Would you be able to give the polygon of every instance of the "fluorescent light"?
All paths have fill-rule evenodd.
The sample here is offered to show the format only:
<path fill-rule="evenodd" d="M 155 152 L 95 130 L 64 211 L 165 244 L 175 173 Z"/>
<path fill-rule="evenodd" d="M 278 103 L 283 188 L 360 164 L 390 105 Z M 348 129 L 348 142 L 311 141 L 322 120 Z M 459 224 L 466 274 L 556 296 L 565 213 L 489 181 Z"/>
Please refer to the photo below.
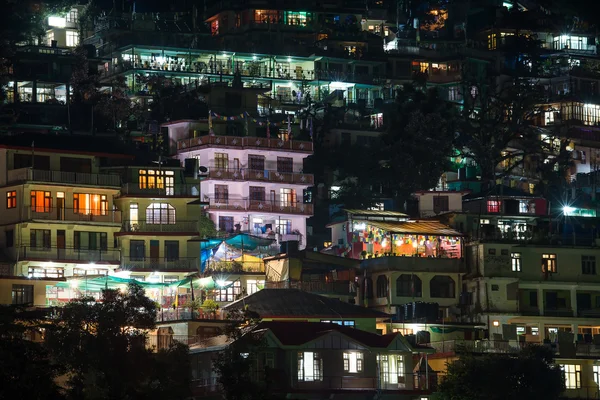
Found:
<path fill-rule="evenodd" d="M 50 26 L 62 28 L 66 27 L 66 19 L 65 17 L 51 16 L 49 17 L 48 18 L 48 25 Z"/>

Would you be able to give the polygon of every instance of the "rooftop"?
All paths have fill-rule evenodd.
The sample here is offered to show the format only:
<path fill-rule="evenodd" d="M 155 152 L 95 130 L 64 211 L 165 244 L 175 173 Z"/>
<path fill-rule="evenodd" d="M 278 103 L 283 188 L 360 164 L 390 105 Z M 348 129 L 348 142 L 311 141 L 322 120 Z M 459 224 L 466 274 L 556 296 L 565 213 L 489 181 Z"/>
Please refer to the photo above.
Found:
<path fill-rule="evenodd" d="M 335 319 L 346 318 L 390 318 L 389 314 L 351 304 L 335 299 L 329 298 L 295 289 L 263 289 L 251 295 L 223 307 L 226 311 L 242 309 L 246 307 L 259 314 L 261 318 L 331 318 Z"/>
<path fill-rule="evenodd" d="M 368 221 L 368 224 L 391 233 L 412 234 L 448 236 L 464 236 L 463 234 L 437 221 L 427 220 L 409 220 L 411 221 L 391 222 Z"/>
<path fill-rule="evenodd" d="M 519 198 L 538 198 L 540 197 L 526 192 L 503 185 L 497 185 L 492 188 L 478 193 L 472 193 L 467 195 L 462 198 L 467 201 L 472 200 L 483 198 L 491 196 L 496 196 L 506 198 L 510 197 Z"/>

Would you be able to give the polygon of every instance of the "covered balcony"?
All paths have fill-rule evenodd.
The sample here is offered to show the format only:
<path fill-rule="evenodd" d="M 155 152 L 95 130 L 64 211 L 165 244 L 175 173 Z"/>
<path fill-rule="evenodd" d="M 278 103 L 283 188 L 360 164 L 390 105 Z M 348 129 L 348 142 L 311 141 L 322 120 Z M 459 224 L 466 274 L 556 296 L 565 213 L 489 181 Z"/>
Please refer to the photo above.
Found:
<path fill-rule="evenodd" d="M 26 245 L 19 248 L 19 259 L 24 261 L 71 262 L 79 263 L 84 262 L 99 262 L 114 263 L 118 264 L 120 260 L 120 251 L 111 249 L 87 249 L 75 248 L 35 246 Z"/>
<path fill-rule="evenodd" d="M 28 168 L 21 168 L 7 171 L 6 184 L 26 182 L 29 181 L 39 182 L 82 185 L 109 187 L 120 187 L 121 183 L 120 176 L 111 174 L 103 174 L 59 171 L 53 171 Z"/>
<path fill-rule="evenodd" d="M 273 201 L 267 200 L 251 200 L 247 198 L 241 198 L 237 199 L 226 197 L 228 198 L 205 196 L 205 201 L 209 201 L 209 210 L 244 211 L 250 211 L 260 213 L 284 214 L 313 215 L 313 205 L 299 202 L 295 202 L 285 201 L 277 198 Z"/>
<path fill-rule="evenodd" d="M 196 257 L 176 257 L 172 258 L 164 257 L 141 257 L 131 255 L 122 257 L 122 267 L 124 270 L 147 271 L 187 271 L 194 272 L 199 270 L 199 259 Z"/>
<path fill-rule="evenodd" d="M 235 169 L 231 168 L 210 168 L 208 177 L 209 179 L 239 181 L 252 181 L 278 183 L 285 183 L 312 186 L 314 183 L 314 175 L 300 172 L 282 172 L 275 170 L 259 170 L 243 168 L 239 168 Z"/>
<path fill-rule="evenodd" d="M 220 148 L 269 150 L 306 153 L 311 154 L 313 151 L 313 143 L 308 141 L 291 140 L 287 141 L 276 138 L 248 137 L 226 136 L 206 135 L 204 136 L 179 140 L 177 143 L 177 150 L 180 151 L 194 149 L 211 147 Z"/>
<path fill-rule="evenodd" d="M 172 186 L 152 187 L 147 187 L 141 188 L 139 183 L 126 183 L 121 188 L 120 197 L 131 196 L 131 197 L 140 196 L 183 197 L 199 197 L 199 185 L 183 184 L 175 184 Z"/>
<path fill-rule="evenodd" d="M 197 233 L 199 228 L 198 227 L 198 220 L 176 220 L 172 222 L 164 223 L 157 221 L 135 220 L 124 220 L 122 226 L 122 230 L 121 234 L 134 233 L 180 233 L 184 232 L 189 233 Z"/>
<path fill-rule="evenodd" d="M 13 215 L 7 211 L 6 216 L 6 220 L 15 222 L 22 221 L 64 221 L 80 223 L 89 223 L 93 224 L 97 223 L 106 224 L 121 224 L 121 211 L 116 210 L 94 209 L 89 209 L 85 210 L 61 207 L 27 206 L 22 208 L 20 215 Z"/>

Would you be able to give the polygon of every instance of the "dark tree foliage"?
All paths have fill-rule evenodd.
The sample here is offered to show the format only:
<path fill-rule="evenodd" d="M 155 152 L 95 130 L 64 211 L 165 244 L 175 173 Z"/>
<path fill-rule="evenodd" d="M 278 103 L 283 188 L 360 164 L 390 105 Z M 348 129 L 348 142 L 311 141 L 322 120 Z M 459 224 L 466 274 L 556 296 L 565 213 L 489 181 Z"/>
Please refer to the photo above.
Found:
<path fill-rule="evenodd" d="M 62 398 L 55 380 L 60 371 L 57 365 L 53 365 L 47 351 L 39 341 L 29 340 L 36 337 L 41 339 L 41 329 L 45 327 L 46 313 L 36 310 L 29 310 L 20 306 L 0 306 L 0 399 L 19 398 L 37 400 L 50 400 Z"/>
<path fill-rule="evenodd" d="M 556 400 L 565 389 L 563 376 L 559 366 L 553 363 L 553 356 L 551 350 L 542 346 L 527 346 L 518 355 L 493 354 L 481 356 L 464 356 L 448 365 L 448 370 L 438 389 L 437 400 L 504 400 L 508 399 L 521 400 Z"/>
<path fill-rule="evenodd" d="M 187 345 L 176 344 L 170 348 L 156 353 L 146 343 L 147 331 L 155 328 L 156 306 L 154 302 L 145 296 L 143 288 L 131 283 L 126 291 L 110 290 L 103 291 L 102 302 L 96 302 L 90 298 L 83 298 L 71 301 L 60 311 L 49 331 L 46 342 L 54 358 L 68 370 L 66 394 L 68 399 L 185 399 L 189 390 L 189 362 Z"/>

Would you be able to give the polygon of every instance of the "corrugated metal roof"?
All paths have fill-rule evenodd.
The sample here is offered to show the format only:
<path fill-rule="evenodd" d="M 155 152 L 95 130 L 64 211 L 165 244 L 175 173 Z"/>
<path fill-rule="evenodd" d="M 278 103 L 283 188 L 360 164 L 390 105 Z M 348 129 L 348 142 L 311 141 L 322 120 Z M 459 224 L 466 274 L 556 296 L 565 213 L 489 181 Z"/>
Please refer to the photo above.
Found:
<path fill-rule="evenodd" d="M 365 221 L 365 223 L 392 233 L 419 234 L 445 236 L 464 236 L 463 234 L 437 221 L 426 221 L 421 220 L 417 221 L 386 222 L 374 221 Z"/>
<path fill-rule="evenodd" d="M 408 215 L 403 213 L 394 211 L 372 210 L 347 209 L 344 209 L 345 212 L 352 214 L 356 214 L 370 216 L 379 216 L 400 217 L 408 217 Z"/>

